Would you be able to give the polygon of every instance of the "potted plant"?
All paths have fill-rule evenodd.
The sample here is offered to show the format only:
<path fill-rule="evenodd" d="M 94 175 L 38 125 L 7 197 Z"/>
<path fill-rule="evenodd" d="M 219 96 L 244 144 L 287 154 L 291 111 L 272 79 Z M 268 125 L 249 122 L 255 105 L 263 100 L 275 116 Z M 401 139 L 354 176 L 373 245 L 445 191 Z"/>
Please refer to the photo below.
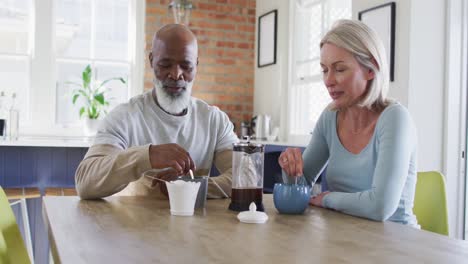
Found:
<path fill-rule="evenodd" d="M 107 113 L 106 109 L 109 105 L 109 101 L 106 97 L 106 93 L 108 90 L 105 85 L 111 81 L 119 81 L 126 85 L 126 81 L 122 78 L 118 77 L 107 79 L 101 82 L 93 80 L 92 75 L 92 70 L 90 65 L 87 65 L 82 73 L 82 84 L 71 82 L 68 83 L 79 87 L 72 91 L 72 101 L 75 105 L 80 97 L 82 103 L 84 99 L 84 104 L 79 111 L 80 118 L 85 117 L 84 131 L 87 136 L 94 135 L 97 131 L 99 123 L 99 119 L 102 115 Z"/>

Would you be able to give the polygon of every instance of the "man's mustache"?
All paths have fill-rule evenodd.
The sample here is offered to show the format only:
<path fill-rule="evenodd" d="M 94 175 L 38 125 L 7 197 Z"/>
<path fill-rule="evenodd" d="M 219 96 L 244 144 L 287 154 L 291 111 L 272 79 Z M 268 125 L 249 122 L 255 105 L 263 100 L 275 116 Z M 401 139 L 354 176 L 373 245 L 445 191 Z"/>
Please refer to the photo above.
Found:
<path fill-rule="evenodd" d="M 183 80 L 174 81 L 172 80 L 166 80 L 162 82 L 164 88 L 165 87 L 186 87 L 187 83 Z"/>

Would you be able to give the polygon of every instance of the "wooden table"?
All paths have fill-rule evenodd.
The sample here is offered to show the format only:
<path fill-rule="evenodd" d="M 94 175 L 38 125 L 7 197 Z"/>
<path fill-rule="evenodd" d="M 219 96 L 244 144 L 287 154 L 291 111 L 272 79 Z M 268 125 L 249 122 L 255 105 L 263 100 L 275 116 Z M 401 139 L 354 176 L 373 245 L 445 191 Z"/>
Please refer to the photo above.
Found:
<path fill-rule="evenodd" d="M 235 212 L 227 210 L 230 200 L 208 200 L 206 211 L 197 211 L 193 217 L 170 216 L 168 202 L 142 197 L 110 197 L 103 200 L 85 201 L 75 197 L 44 197 L 43 210 L 44 219 L 48 226 L 52 252 L 56 263 L 246 263 L 420 263 L 468 263 L 468 242 L 454 239 L 390 222 L 381 223 L 349 216 L 328 210 L 312 207 L 308 208 L 304 215 L 281 215 L 274 209 L 271 195 L 264 195 L 264 202 L 269 219 L 265 224 L 246 224 L 238 222 Z"/>

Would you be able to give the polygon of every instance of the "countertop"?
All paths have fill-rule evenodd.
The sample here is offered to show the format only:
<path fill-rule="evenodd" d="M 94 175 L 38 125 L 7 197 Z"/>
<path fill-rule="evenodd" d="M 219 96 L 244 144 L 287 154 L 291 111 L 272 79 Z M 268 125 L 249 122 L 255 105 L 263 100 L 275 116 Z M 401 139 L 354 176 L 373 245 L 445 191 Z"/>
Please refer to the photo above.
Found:
<path fill-rule="evenodd" d="M 268 141 L 256 140 L 252 140 L 249 142 L 256 143 L 267 145 L 287 146 L 292 147 L 306 147 L 306 144 L 302 144 L 295 142 L 276 141 Z"/>
<path fill-rule="evenodd" d="M 57 137 L 35 136 L 27 136 L 29 137 L 23 136 L 25 137 L 20 137 L 16 140 L 4 139 L 0 139 L 0 146 L 7 146 L 30 147 L 72 147 L 87 148 L 92 145 L 93 137 Z"/>
<path fill-rule="evenodd" d="M 87 148 L 91 146 L 93 141 L 93 137 L 64 137 L 30 136 L 22 136 L 16 140 L 4 139 L 0 139 L 0 146 L 7 146 L 30 147 L 74 147 Z M 284 146 L 297 147 L 305 147 L 305 144 L 294 143 L 282 141 L 263 141 L 253 140 L 250 142 L 268 145 Z"/>

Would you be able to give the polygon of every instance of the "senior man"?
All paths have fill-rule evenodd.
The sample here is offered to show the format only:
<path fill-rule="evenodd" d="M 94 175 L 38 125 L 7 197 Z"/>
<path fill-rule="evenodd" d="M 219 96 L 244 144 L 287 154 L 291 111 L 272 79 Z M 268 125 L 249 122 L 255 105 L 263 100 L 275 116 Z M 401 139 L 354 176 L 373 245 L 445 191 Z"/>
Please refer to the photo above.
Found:
<path fill-rule="evenodd" d="M 118 193 L 128 195 L 144 195 L 162 197 L 161 192 L 167 195 L 165 185 L 144 176 L 149 173 L 155 177 L 167 180 L 172 180 L 181 175 L 185 175 L 192 169 L 196 175 L 208 175 L 213 162 L 222 175 L 210 179 L 208 189 L 208 198 L 228 197 L 231 193 L 232 171 L 232 143 L 239 141 L 233 130 L 233 125 L 226 114 L 217 108 L 191 96 L 193 83 L 197 72 L 198 58 L 198 47 L 195 35 L 185 26 L 177 24 L 163 26 L 154 36 L 149 60 L 155 76 L 153 89 L 133 98 L 127 103 L 118 106 L 107 115 L 103 121 L 92 146 L 78 167 L 75 177 L 77 191 L 80 197 L 86 199 L 100 198 Z"/>

